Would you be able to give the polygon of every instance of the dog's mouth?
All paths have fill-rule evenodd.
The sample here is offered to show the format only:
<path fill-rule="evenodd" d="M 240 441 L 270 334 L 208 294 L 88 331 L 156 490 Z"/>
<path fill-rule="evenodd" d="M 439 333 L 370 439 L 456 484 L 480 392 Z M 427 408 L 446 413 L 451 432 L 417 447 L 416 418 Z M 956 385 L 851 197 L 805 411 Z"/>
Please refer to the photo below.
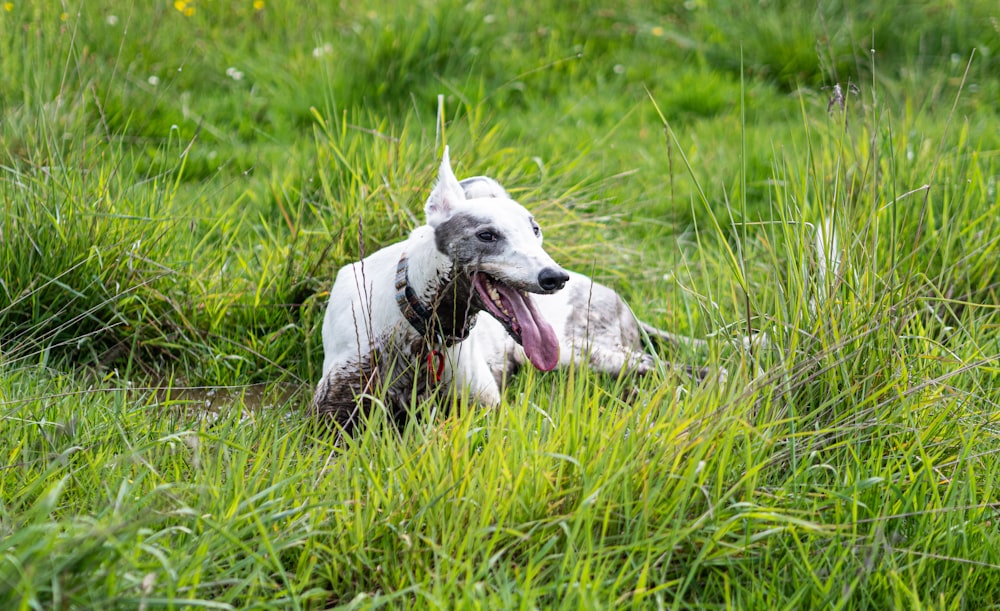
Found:
<path fill-rule="evenodd" d="M 554 330 L 539 312 L 531 297 L 525 292 L 514 288 L 482 272 L 474 272 L 471 276 L 472 282 L 487 312 L 503 324 L 508 332 L 524 349 L 526 356 L 537 369 L 547 371 L 554 369 L 559 362 L 559 343 Z"/>

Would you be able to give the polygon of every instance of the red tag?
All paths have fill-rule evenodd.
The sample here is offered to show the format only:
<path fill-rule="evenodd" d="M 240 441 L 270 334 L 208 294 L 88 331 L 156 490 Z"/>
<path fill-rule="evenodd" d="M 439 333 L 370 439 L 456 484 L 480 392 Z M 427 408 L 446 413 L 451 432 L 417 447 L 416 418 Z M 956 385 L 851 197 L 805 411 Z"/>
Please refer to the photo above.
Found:
<path fill-rule="evenodd" d="M 445 356 L 441 351 L 433 350 L 427 355 L 427 364 L 429 373 L 435 382 L 440 382 L 443 374 L 445 362 Z"/>

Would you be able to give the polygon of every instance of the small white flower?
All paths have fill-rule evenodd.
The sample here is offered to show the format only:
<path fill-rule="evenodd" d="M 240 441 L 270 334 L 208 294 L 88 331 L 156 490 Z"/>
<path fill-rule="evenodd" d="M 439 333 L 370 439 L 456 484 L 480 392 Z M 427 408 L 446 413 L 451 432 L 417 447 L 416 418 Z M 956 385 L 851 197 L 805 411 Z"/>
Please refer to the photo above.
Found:
<path fill-rule="evenodd" d="M 226 75 L 236 81 L 242 80 L 244 76 L 244 73 L 234 67 L 229 67 L 226 71 Z"/>
<path fill-rule="evenodd" d="M 113 15 L 108 15 L 106 19 L 106 23 L 110 26 L 115 26 L 119 23 L 119 18 L 115 15 L 111 14 Z"/>
<path fill-rule="evenodd" d="M 151 86 L 156 87 L 160 82 L 160 78 L 155 75 L 151 75 L 147 80 L 147 81 Z"/>
<path fill-rule="evenodd" d="M 313 48 L 312 54 L 314 58 L 319 58 L 325 55 L 329 55 L 333 52 L 333 48 L 332 44 L 327 42 L 320 46 Z"/>

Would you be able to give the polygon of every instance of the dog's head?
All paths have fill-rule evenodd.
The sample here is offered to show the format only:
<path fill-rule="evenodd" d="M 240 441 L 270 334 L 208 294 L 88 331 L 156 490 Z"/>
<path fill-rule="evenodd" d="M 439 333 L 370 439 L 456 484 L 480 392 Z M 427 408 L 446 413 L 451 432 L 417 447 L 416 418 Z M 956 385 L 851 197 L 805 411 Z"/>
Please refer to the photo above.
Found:
<path fill-rule="evenodd" d="M 553 293 L 564 286 L 570 276 L 542 249 L 542 232 L 530 212 L 511 198 L 497 182 L 485 177 L 468 178 L 464 185 L 454 176 L 446 146 L 437 181 L 425 207 L 426 223 L 433 228 L 437 249 L 451 259 L 456 273 L 468 276 L 476 304 L 503 324 L 511 336 L 522 345 L 528 358 L 540 370 L 550 370 L 558 364 L 559 350 L 558 340 L 550 324 L 544 319 L 528 293 Z"/>

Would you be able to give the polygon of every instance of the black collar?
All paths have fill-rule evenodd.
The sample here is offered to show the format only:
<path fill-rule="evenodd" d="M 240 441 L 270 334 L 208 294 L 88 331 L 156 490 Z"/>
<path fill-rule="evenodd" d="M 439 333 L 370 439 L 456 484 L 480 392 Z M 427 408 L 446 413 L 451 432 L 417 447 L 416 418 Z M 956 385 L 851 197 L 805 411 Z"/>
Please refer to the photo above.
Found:
<path fill-rule="evenodd" d="M 462 330 L 461 335 L 446 335 L 441 332 L 440 323 L 436 318 L 433 308 L 424 305 L 408 281 L 408 259 L 404 251 L 398 262 L 395 279 L 396 301 L 400 311 L 409 324 L 421 335 L 429 340 L 433 339 L 448 346 L 467 338 L 472 325 L 467 323 Z"/>

